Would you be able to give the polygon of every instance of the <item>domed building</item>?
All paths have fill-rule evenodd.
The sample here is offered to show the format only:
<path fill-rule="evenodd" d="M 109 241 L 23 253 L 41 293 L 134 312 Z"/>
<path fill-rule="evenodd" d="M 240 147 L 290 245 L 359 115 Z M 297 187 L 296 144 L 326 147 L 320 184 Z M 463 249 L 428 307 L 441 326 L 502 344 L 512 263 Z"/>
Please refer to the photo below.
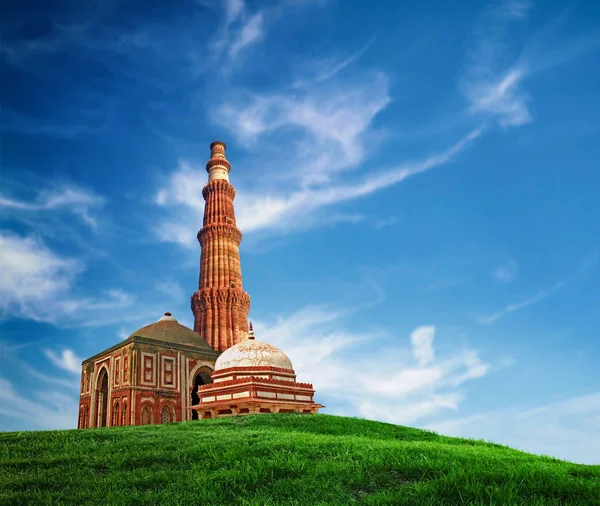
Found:
<path fill-rule="evenodd" d="M 217 359 L 212 377 L 213 383 L 199 386 L 197 391 L 200 402 L 190 408 L 202 418 L 264 413 L 282 413 L 286 412 L 315 413 L 323 406 L 314 402 L 313 398 L 315 391 L 310 383 L 298 383 L 291 362 L 285 353 L 271 344 L 255 340 L 251 324 L 248 339 L 228 349 Z"/>
<path fill-rule="evenodd" d="M 211 374 L 219 354 L 197 333 L 181 324 L 168 312 L 157 321 L 134 332 L 124 341 L 84 361 L 82 365 L 82 374 L 79 421 L 78 428 L 128 425 L 142 425 L 180 421 L 195 418 L 195 414 L 185 408 L 198 399 L 195 394 L 198 386 L 212 381 Z"/>
<path fill-rule="evenodd" d="M 193 330 L 182 325 L 168 312 L 157 321 L 134 332 L 125 340 L 82 362 L 82 371 L 78 428 L 164 423 L 207 417 L 250 413 L 296 411 L 315 413 L 321 406 L 313 403 L 312 385 L 297 383 L 294 371 L 288 358 L 281 350 L 256 340 L 248 332 L 249 295 L 243 290 L 239 247 L 242 235 L 236 224 L 233 202 L 236 193 L 229 181 L 230 164 L 225 155 L 226 145 L 219 140 L 210 144 L 211 156 L 206 165 L 209 179 L 202 192 L 205 202 L 203 225 L 197 236 L 201 249 L 198 289 L 191 297 L 191 307 L 194 318 Z M 214 389 L 207 388 L 214 380 Z"/>

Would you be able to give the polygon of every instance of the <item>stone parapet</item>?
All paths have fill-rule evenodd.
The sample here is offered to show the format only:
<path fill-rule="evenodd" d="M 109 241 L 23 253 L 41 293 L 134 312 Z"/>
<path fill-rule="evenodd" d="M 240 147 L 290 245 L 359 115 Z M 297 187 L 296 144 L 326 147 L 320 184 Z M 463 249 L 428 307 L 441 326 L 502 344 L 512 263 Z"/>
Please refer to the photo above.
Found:
<path fill-rule="evenodd" d="M 234 225 L 226 223 L 217 223 L 208 225 L 202 228 L 197 234 L 197 238 L 202 248 L 203 247 L 208 246 L 207 242 L 212 239 L 223 239 L 231 241 L 238 248 L 242 238 L 242 234 L 240 230 L 235 227 Z M 237 255 L 239 259 L 239 251 Z"/>
<path fill-rule="evenodd" d="M 288 389 L 301 389 L 310 391 L 314 393 L 313 385 L 308 383 L 294 382 L 272 379 L 250 376 L 248 377 L 238 378 L 208 385 L 203 385 L 198 387 L 199 391 L 203 389 L 214 389 L 217 384 L 219 389 L 226 387 L 250 383 L 265 384 L 276 386 L 282 386 Z"/>

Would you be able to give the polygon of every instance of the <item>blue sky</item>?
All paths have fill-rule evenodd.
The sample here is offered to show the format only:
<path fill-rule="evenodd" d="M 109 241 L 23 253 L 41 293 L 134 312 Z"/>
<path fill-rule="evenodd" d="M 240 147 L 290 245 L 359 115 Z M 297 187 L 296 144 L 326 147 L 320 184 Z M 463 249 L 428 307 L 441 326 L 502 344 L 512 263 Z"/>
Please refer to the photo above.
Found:
<path fill-rule="evenodd" d="M 330 0 L 216 1 L 181 2 L 177 9 L 163 3 L 106 1 L 4 6 L 2 60 L 2 165 L 0 195 L 0 428 L 7 430 L 76 427 L 80 361 L 110 346 L 170 310 L 184 325 L 192 326 L 189 298 L 197 286 L 199 249 L 195 236 L 201 225 L 208 144 L 216 137 L 227 143 L 239 225 L 244 235 L 241 248 L 244 285 L 252 298 L 251 315 L 258 338 L 280 346 L 290 356 L 301 381 L 312 381 L 327 413 L 365 417 L 508 444 L 524 450 L 587 463 L 600 463 L 600 202 L 600 100 L 600 4 L 596 2 L 435 2 L 371 4 Z"/>

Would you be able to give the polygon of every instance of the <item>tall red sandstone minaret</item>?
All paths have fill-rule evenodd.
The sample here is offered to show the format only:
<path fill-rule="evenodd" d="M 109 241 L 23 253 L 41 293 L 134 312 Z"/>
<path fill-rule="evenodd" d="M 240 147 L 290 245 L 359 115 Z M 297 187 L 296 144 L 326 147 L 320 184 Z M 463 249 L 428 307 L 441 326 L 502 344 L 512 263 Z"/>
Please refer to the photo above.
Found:
<path fill-rule="evenodd" d="M 197 236 L 201 246 L 200 273 L 198 291 L 192 295 L 191 305 L 194 316 L 194 331 L 198 332 L 214 350 L 222 351 L 246 339 L 248 334 L 248 315 L 250 304 L 250 296 L 243 291 L 239 247 L 242 235 L 236 224 L 233 202 L 235 195 L 235 189 L 229 182 L 230 165 L 225 156 L 226 144 L 217 140 L 210 145 L 211 157 L 206 166 L 208 174 L 208 183 L 203 189 L 202 193 L 205 200 L 205 207 L 203 225 Z"/>

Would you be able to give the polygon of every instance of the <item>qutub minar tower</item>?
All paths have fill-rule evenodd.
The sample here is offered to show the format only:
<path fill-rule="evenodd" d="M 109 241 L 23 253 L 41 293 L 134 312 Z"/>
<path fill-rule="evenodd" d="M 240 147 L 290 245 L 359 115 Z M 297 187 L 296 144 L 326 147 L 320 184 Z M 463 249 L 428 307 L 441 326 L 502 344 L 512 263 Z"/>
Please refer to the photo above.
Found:
<path fill-rule="evenodd" d="M 182 325 L 168 312 L 156 322 L 137 330 L 123 341 L 83 361 L 78 428 L 126 425 L 139 425 L 248 414 L 292 412 L 315 413 L 323 406 L 314 402 L 314 390 L 311 384 L 298 382 L 290 360 L 284 352 L 267 343 L 255 340 L 252 325 L 247 323 L 251 297 L 243 290 L 239 247 L 242 235 L 236 224 L 234 209 L 235 188 L 229 182 L 230 164 L 225 155 L 226 144 L 218 140 L 210 144 L 211 156 L 207 164 L 208 182 L 202 191 L 205 202 L 203 225 L 197 236 L 201 249 L 198 289 L 191 297 L 191 307 L 194 318 L 194 330 Z"/>
<path fill-rule="evenodd" d="M 248 316 L 250 305 L 250 296 L 243 290 L 239 247 L 242 235 L 236 224 L 233 201 L 236 193 L 234 188 L 229 182 L 229 174 L 231 167 L 225 155 L 225 143 L 216 140 L 210 145 L 211 157 L 206 166 L 209 176 L 209 181 L 202 192 L 206 203 L 202 228 L 197 236 L 201 246 L 200 272 L 198 290 L 192 297 L 191 302 L 194 319 L 194 331 L 200 334 L 213 349 L 221 352 L 245 339 L 248 333 Z"/>

